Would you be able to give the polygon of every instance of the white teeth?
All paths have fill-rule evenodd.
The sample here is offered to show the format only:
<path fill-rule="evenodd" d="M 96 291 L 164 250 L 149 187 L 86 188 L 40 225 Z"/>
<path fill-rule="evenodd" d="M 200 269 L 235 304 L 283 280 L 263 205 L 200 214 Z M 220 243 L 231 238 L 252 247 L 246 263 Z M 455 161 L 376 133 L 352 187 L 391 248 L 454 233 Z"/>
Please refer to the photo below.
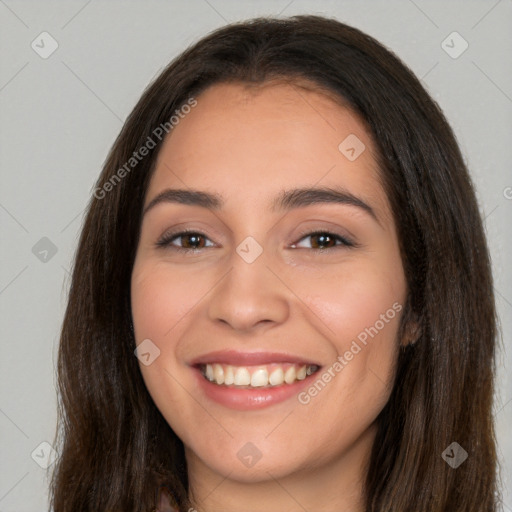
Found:
<path fill-rule="evenodd" d="M 229 365 L 216 363 L 212 364 L 204 364 L 202 371 L 206 379 L 218 385 L 235 386 L 267 387 L 280 386 L 284 384 L 293 384 L 294 382 L 303 380 L 317 371 L 319 367 L 315 365 L 305 365 L 299 366 L 288 363 L 281 366 L 275 363 L 268 366 L 252 367 L 236 367 Z"/>
<path fill-rule="evenodd" d="M 284 379 L 287 384 L 289 384 L 293 383 L 296 379 L 296 372 L 295 367 L 291 366 L 286 371 L 284 375 Z"/>
<path fill-rule="evenodd" d="M 213 367 L 214 377 L 217 384 L 223 384 L 224 382 L 224 371 L 223 367 L 219 364 L 215 364 Z"/>
<path fill-rule="evenodd" d="M 266 369 L 258 369 L 252 374 L 251 379 L 251 386 L 256 387 L 268 386 L 268 373 Z"/>
<path fill-rule="evenodd" d="M 269 383 L 274 386 L 283 384 L 284 380 L 284 373 L 282 368 L 277 368 L 270 374 L 269 379 Z"/>
<path fill-rule="evenodd" d="M 297 380 L 301 380 L 305 379 L 306 375 L 306 366 L 303 366 L 297 371 L 296 376 Z"/>
<path fill-rule="evenodd" d="M 211 364 L 207 364 L 206 366 L 205 375 L 208 380 L 213 381 L 214 379 L 214 377 L 213 368 Z"/>
<path fill-rule="evenodd" d="M 249 372 L 247 368 L 241 367 L 236 370 L 236 371 L 234 379 L 234 384 L 237 385 L 241 386 L 245 385 L 249 385 L 251 381 L 251 377 Z"/>
<path fill-rule="evenodd" d="M 224 380 L 224 384 L 229 385 L 234 384 L 234 370 L 232 366 L 227 366 L 225 370 Z"/>

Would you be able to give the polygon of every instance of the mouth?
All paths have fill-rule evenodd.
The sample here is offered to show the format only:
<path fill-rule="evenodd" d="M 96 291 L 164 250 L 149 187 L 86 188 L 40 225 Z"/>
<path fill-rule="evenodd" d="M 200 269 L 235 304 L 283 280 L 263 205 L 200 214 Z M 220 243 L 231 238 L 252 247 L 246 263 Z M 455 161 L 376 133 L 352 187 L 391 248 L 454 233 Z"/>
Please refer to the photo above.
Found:
<path fill-rule="evenodd" d="M 245 353 L 234 351 L 221 351 L 209 353 L 188 363 L 194 371 L 200 391 L 206 399 L 210 400 L 221 406 L 239 410 L 252 410 L 261 409 L 291 399 L 310 383 L 310 377 L 317 373 L 322 367 L 316 362 L 282 353 L 263 353 L 259 352 Z"/>
<path fill-rule="evenodd" d="M 273 363 L 262 365 L 235 366 L 230 364 L 210 363 L 197 365 L 204 378 L 210 382 L 219 386 L 230 387 L 241 389 L 272 388 L 284 385 L 291 385 L 298 381 L 302 381 L 319 370 L 319 366 L 315 364 Z"/>

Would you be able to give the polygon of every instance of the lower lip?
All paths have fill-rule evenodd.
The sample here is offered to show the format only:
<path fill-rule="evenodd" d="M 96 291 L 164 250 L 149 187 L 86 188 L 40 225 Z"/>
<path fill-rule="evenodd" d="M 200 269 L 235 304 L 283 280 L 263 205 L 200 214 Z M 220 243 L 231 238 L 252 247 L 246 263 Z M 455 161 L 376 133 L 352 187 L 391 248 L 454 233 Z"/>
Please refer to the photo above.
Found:
<path fill-rule="evenodd" d="M 208 398 L 222 405 L 233 409 L 242 410 L 252 410 L 261 409 L 284 401 L 296 395 L 305 387 L 310 384 L 310 375 L 304 379 L 296 381 L 292 384 L 284 384 L 276 387 L 248 389 L 214 384 L 205 378 L 199 370 L 194 370 L 199 381 L 200 388 Z"/>

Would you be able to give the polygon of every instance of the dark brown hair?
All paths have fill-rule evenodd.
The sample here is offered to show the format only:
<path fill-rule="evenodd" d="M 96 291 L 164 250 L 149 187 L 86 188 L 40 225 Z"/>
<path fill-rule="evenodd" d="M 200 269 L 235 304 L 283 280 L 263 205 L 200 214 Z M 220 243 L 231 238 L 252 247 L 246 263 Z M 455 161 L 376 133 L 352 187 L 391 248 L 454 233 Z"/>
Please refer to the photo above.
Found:
<path fill-rule="evenodd" d="M 125 123 L 105 163 L 91 199 L 76 254 L 68 303 L 61 335 L 58 362 L 60 396 L 57 444 L 60 455 L 52 480 L 52 502 L 55 512 L 102 511 L 150 511 L 155 505 L 155 496 L 162 485 L 171 490 L 181 509 L 187 510 L 187 472 L 182 444 L 157 409 L 144 384 L 134 352 L 135 342 L 131 325 L 130 280 L 140 230 L 142 205 L 161 142 L 115 183 L 111 180 L 138 149 L 192 97 L 200 101 L 200 93 L 213 84 L 228 82 L 257 85 L 273 79 L 302 80 L 331 93 L 350 106 L 366 124 L 377 148 L 380 172 L 397 227 L 409 293 L 402 329 L 413 319 L 420 325 L 418 341 L 400 351 L 393 392 L 378 420 L 379 428 L 368 469 L 365 490 L 367 512 L 489 512 L 497 510 L 496 457 L 492 409 L 495 362 L 496 318 L 488 251 L 472 184 L 453 133 L 441 111 L 409 69 L 396 56 L 371 37 L 336 20 L 315 16 L 297 16 L 287 19 L 261 18 L 226 26 L 205 37 L 174 60 L 146 90 Z M 468 459 L 455 470 L 443 460 L 442 453 L 454 441 L 467 451 Z"/>

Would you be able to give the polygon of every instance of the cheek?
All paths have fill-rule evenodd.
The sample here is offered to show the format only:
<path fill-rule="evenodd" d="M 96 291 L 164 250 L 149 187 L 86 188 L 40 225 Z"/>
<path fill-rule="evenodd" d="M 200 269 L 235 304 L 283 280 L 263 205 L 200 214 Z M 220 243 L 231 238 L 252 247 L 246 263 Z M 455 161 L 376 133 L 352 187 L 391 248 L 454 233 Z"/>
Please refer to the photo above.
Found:
<path fill-rule="evenodd" d="M 163 269 L 161 265 L 146 262 L 135 266 L 132 276 L 131 293 L 131 305 L 136 344 L 139 344 L 148 338 L 158 348 L 159 356 L 149 365 L 140 364 L 141 372 L 147 387 L 157 404 L 163 400 L 170 403 L 180 396 L 175 393 L 177 384 L 172 376 L 176 374 L 177 367 L 176 352 L 180 337 L 180 333 L 186 323 L 187 315 L 191 311 L 201 295 L 194 287 L 190 281 L 188 287 L 182 283 L 178 273 L 171 275 Z"/>
<path fill-rule="evenodd" d="M 172 273 L 161 264 L 147 260 L 142 263 L 136 263 L 133 270 L 131 284 L 131 304 L 136 344 L 148 338 L 158 347 L 159 355 L 150 365 L 139 364 L 144 382 L 155 404 L 171 425 L 171 419 L 175 418 L 174 411 L 180 410 L 178 426 L 172 423 L 172 427 L 178 427 L 177 431 L 183 434 L 183 426 L 180 430 L 180 425 L 189 425 L 195 422 L 191 410 L 189 397 L 180 383 L 183 379 L 183 370 L 176 360 L 176 352 L 182 332 L 188 327 L 187 323 L 192 310 L 206 291 L 198 288 L 190 279 L 177 272 Z"/>
<path fill-rule="evenodd" d="M 199 282 L 190 275 L 166 271 L 161 265 L 148 263 L 141 267 L 135 266 L 132 277 L 131 302 L 136 339 L 138 343 L 143 338 L 157 339 L 167 341 L 161 349 L 166 350 L 172 345 L 173 332 L 180 321 L 184 319 L 191 311 L 208 289 L 203 280 Z"/>
<path fill-rule="evenodd" d="M 322 293 L 309 294 L 307 303 L 309 307 L 321 321 L 321 330 L 333 349 L 332 363 L 322 370 L 314 386 L 306 390 L 306 394 L 302 396 L 302 403 L 307 404 L 318 418 L 325 416 L 324 421 L 343 424 L 343 432 L 348 435 L 351 430 L 355 434 L 358 427 L 373 421 L 387 401 L 393 385 L 399 345 L 397 335 L 406 294 L 404 277 L 400 266 L 381 265 L 376 260 L 375 264 L 355 263 L 323 280 Z M 338 404 L 326 413 L 325 403 Z M 327 417 L 337 410 L 341 416 L 337 419 Z"/>
<path fill-rule="evenodd" d="M 358 338 L 364 339 L 368 328 L 373 332 L 374 327 L 378 330 L 382 338 L 390 338 L 394 340 L 398 325 L 399 316 L 402 309 L 406 294 L 403 273 L 399 265 L 391 266 L 377 262 L 370 264 L 355 262 L 327 276 L 314 287 L 310 286 L 309 290 L 304 290 L 309 306 L 321 321 L 330 339 L 339 353 L 348 349 L 347 343 Z M 318 288 L 321 284 L 321 293 L 311 293 L 312 289 Z"/>

